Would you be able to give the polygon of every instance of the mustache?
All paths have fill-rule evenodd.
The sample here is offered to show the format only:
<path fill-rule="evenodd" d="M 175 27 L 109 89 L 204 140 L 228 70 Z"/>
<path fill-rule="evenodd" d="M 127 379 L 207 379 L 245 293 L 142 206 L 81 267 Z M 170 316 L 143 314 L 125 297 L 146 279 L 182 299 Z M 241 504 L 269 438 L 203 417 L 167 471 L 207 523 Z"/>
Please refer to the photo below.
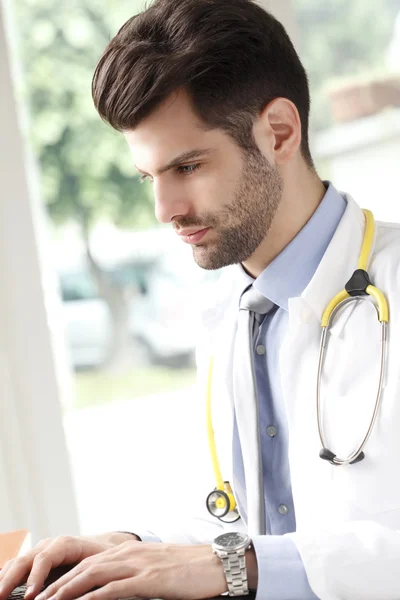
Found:
<path fill-rule="evenodd" d="M 210 223 L 206 224 L 203 219 L 191 217 L 186 217 L 181 219 L 173 221 L 173 227 L 175 231 L 178 231 L 185 228 L 194 227 L 204 228 L 208 227 L 212 225 L 210 222 L 213 219 L 207 219 Z"/>
<path fill-rule="evenodd" d="M 223 206 L 217 214 L 205 213 L 199 216 L 184 216 L 173 220 L 172 225 L 175 231 L 178 231 L 185 228 L 194 227 L 201 229 L 209 227 L 214 228 L 218 228 L 220 229 L 224 227 L 224 223 L 235 217 L 235 208 L 230 206 Z"/>

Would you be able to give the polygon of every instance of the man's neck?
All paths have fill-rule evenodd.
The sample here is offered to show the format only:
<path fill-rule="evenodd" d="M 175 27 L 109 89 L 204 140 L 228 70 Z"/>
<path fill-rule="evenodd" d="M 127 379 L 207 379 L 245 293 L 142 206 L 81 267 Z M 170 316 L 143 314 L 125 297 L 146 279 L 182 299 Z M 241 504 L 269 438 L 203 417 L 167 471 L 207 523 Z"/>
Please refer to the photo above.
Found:
<path fill-rule="evenodd" d="M 307 170 L 285 179 L 283 196 L 271 226 L 265 238 L 254 254 L 246 261 L 242 265 L 251 276 L 257 278 L 260 274 L 296 236 L 309 220 L 321 202 L 326 192 L 324 184 L 315 173 Z"/>

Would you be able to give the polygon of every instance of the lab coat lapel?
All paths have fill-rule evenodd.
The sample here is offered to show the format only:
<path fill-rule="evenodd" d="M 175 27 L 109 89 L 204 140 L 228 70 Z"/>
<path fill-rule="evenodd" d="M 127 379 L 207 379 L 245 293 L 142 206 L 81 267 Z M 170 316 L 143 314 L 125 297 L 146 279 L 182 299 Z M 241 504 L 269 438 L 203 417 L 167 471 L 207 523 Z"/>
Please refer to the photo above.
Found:
<path fill-rule="evenodd" d="M 365 218 L 361 209 L 350 196 L 346 194 L 347 206 L 345 212 L 327 249 L 313 277 L 301 296 L 315 314 L 316 318 L 320 321 L 324 310 L 329 302 L 337 293 L 341 291 L 357 267 L 358 260 L 361 250 L 365 227 Z"/>

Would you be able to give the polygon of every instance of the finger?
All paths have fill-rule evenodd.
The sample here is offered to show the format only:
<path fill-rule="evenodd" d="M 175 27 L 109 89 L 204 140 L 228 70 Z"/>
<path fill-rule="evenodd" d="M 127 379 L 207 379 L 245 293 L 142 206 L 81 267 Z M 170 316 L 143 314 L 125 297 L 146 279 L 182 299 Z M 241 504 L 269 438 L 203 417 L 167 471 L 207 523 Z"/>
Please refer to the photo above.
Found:
<path fill-rule="evenodd" d="M 0 583 L 4 578 L 7 572 L 11 566 L 13 562 L 13 560 L 8 560 L 3 566 L 0 570 Z"/>
<path fill-rule="evenodd" d="M 103 563 L 91 563 L 83 570 L 83 564 L 76 567 L 74 576 L 68 580 L 62 579 L 51 586 L 42 594 L 36 600 L 68 600 L 72 598 L 77 598 L 89 592 L 95 588 L 101 587 L 113 582 L 132 576 L 132 566 L 124 562 Z"/>
<path fill-rule="evenodd" d="M 32 553 L 12 560 L 7 567 L 5 573 L 2 573 L 2 577 L 0 585 L 0 600 L 6 600 L 13 590 L 24 582 L 30 570 L 33 558 Z"/>
<path fill-rule="evenodd" d="M 35 550 L 40 550 L 44 548 L 54 542 L 54 538 L 47 538 L 40 540 L 35 546 Z"/>
<path fill-rule="evenodd" d="M 52 568 L 58 565 L 58 563 L 54 564 L 54 560 L 50 552 L 51 545 L 47 550 L 41 551 L 34 559 L 29 576 L 27 580 L 25 598 L 30 600 L 38 594 L 42 590 L 44 583 Z"/>
<path fill-rule="evenodd" d="M 27 580 L 26 584 L 26 588 L 24 596 L 26 598 L 32 598 L 41 590 L 43 586 L 40 586 L 38 590 L 34 584 L 35 579 L 32 580 L 32 567 L 31 565 L 30 573 Z M 51 538 L 47 538 L 39 541 L 35 546 L 33 551 L 32 562 L 32 566 L 34 563 L 34 558 L 55 540 Z"/>
<path fill-rule="evenodd" d="M 59 590 L 67 585 L 73 580 L 80 576 L 93 562 L 89 559 L 85 559 L 77 565 L 55 581 L 50 585 L 35 599 L 38 600 L 45 600 L 55 595 Z"/>
<path fill-rule="evenodd" d="M 59 578 L 45 589 L 39 596 L 37 596 L 36 600 L 45 600 L 49 598 L 54 596 L 59 590 L 68 584 L 80 574 L 84 568 L 85 562 L 86 561 L 82 561 L 81 563 Z"/>
<path fill-rule="evenodd" d="M 25 596 L 25 600 L 31 600 L 41 591 L 46 580 L 51 570 L 62 564 L 73 564 L 81 559 L 82 551 L 82 544 L 78 539 L 66 536 L 54 539 L 38 553 L 33 562 L 30 574 L 27 581 L 27 590 Z"/>
<path fill-rule="evenodd" d="M 83 560 L 75 567 L 47 587 L 45 593 L 36 599 L 41 600 L 47 599 L 54 595 L 59 589 L 63 587 L 71 581 L 76 579 L 81 573 L 94 566 L 99 564 L 100 570 L 105 568 L 103 564 L 118 560 L 116 564 L 124 562 L 126 564 L 125 556 L 127 548 L 131 549 L 130 542 L 128 542 L 129 547 L 124 544 L 106 550 L 93 556 L 87 558 Z M 132 574 L 132 569 L 130 566 L 127 576 Z M 124 559 L 117 560 L 121 555 Z"/>
<path fill-rule="evenodd" d="M 2 583 L 5 579 L 4 587 L 8 588 L 13 585 L 13 589 L 23 583 L 29 573 L 35 557 L 40 551 L 40 549 L 49 544 L 50 539 L 46 539 L 40 541 L 35 547 L 34 549 L 22 557 L 16 559 L 12 559 L 6 562 L 2 569 L 0 569 L 0 599 L 4 596 L 2 589 L 3 589 Z M 25 568 L 21 563 L 27 563 Z M 18 560 L 21 565 L 21 567 L 16 561 Z M 18 569 L 17 573 L 14 569 Z"/>
<path fill-rule="evenodd" d="M 123 600 L 127 599 L 140 600 L 153 597 L 150 595 L 146 595 L 138 589 L 146 590 L 145 578 L 138 578 L 132 577 L 119 581 L 114 581 L 96 590 L 90 592 L 82 596 L 79 600 Z"/>

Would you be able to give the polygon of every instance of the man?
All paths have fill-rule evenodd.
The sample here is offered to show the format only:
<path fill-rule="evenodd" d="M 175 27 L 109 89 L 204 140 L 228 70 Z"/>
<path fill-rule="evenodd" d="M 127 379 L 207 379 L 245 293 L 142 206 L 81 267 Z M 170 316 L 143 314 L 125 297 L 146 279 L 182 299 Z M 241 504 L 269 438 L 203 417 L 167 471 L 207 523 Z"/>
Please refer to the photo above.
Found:
<path fill-rule="evenodd" d="M 126 137 L 137 170 L 153 184 L 156 216 L 161 223 L 170 223 L 183 241 L 192 245 L 195 262 L 205 269 L 227 268 L 218 285 L 217 296 L 204 315 L 204 340 L 199 350 L 199 380 L 205 399 L 211 355 L 215 364 L 211 381 L 213 426 L 223 474 L 232 481 L 241 519 L 227 526 L 209 514 L 199 534 L 146 534 L 114 533 L 92 538 L 60 538 L 44 541 L 30 554 L 7 565 L 0 576 L 0 599 L 28 575 L 28 600 L 35 597 L 50 569 L 62 563 L 78 565 L 47 591 L 46 597 L 62 600 L 84 596 L 85 600 L 139 597 L 208 598 L 228 591 L 233 596 L 232 565 L 212 551 L 212 541 L 222 530 L 250 533 L 251 545 L 244 548 L 244 563 L 235 576 L 239 593 L 257 589 L 258 599 L 399 599 L 400 534 L 400 491 L 395 460 L 400 450 L 400 378 L 398 352 L 400 281 L 399 275 L 400 237 L 396 226 L 378 224 L 368 266 L 372 280 L 385 294 L 391 308 L 389 365 L 380 413 L 361 463 L 340 467 L 321 459 L 316 406 L 316 388 L 321 317 L 327 304 L 344 286 L 357 267 L 365 229 L 364 214 L 355 202 L 318 177 L 308 147 L 309 92 L 306 74 L 283 27 L 268 13 L 248 0 L 158 0 L 144 12 L 128 21 L 104 51 L 93 78 L 93 98 L 100 116 Z M 365 436 L 374 407 L 380 363 L 378 322 L 369 303 L 350 304 L 333 328 L 322 380 L 324 407 L 323 423 L 328 429 L 328 444 L 338 456 L 348 456 Z M 243 315 L 252 328 L 250 341 L 253 357 L 244 354 L 246 343 L 237 344 Z M 241 304 L 255 289 L 265 305 L 261 310 Z M 251 404 L 256 382 L 258 405 Z"/>

